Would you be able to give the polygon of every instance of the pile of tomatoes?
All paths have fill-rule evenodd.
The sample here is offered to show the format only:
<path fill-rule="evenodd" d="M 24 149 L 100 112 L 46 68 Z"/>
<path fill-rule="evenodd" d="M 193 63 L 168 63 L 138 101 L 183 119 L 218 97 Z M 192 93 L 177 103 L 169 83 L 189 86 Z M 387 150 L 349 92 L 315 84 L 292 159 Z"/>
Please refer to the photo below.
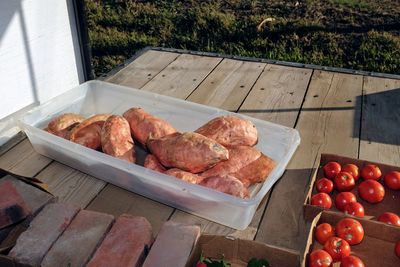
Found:
<path fill-rule="evenodd" d="M 378 181 L 382 178 L 382 173 L 380 169 L 377 165 L 371 164 L 366 165 L 360 170 L 355 164 L 347 164 L 342 167 L 339 163 L 332 161 L 323 166 L 324 178 L 316 180 L 316 190 L 319 192 L 311 197 L 311 205 L 319 206 L 325 209 L 330 209 L 333 204 L 330 194 L 335 188 L 338 192 L 334 200 L 337 209 L 353 216 L 364 217 L 365 212 L 362 204 L 358 202 L 354 193 L 350 192 L 356 187 L 356 183 L 361 177 L 363 181 L 358 185 L 357 192 L 359 197 L 369 203 L 374 204 L 381 202 L 385 196 L 385 187 Z M 385 185 L 392 190 L 400 190 L 400 172 L 396 171 L 386 173 L 383 179 Z M 378 221 L 383 222 L 397 226 L 400 226 L 400 217 L 392 212 L 385 212 L 378 217 Z"/>
<path fill-rule="evenodd" d="M 388 188 L 394 190 L 400 190 L 400 172 L 396 171 L 390 171 L 383 176 L 383 183 L 378 182 L 382 179 L 382 173 L 378 165 L 370 164 L 366 165 L 360 170 L 355 164 L 347 164 L 343 166 L 336 162 L 332 161 L 323 166 L 324 177 L 316 180 L 316 190 L 319 192 L 312 196 L 311 201 L 311 205 L 319 206 L 325 209 L 330 209 L 333 204 L 330 194 L 335 188 L 338 192 L 334 200 L 336 208 L 350 215 L 358 217 L 364 217 L 365 212 L 362 204 L 358 202 L 354 193 L 349 192 L 356 188 L 356 184 L 359 179 L 362 179 L 357 188 L 357 193 L 360 198 L 371 204 L 376 204 L 381 202 L 385 196 L 385 189 L 382 183 Z M 334 236 L 335 232 L 331 225 L 325 223 L 318 226 L 315 233 L 315 236 L 318 242 L 324 245 L 324 250 L 314 251 L 310 256 L 310 262 L 310 266 L 330 266 L 329 264 L 315 265 L 311 264 L 315 259 L 319 259 L 319 262 L 334 262 L 343 259 L 340 266 L 364 266 L 358 257 L 346 255 L 350 253 L 350 245 L 354 244 L 352 240 L 348 240 L 340 235 L 342 229 L 339 223 L 336 227 L 336 237 Z M 400 218 L 397 214 L 390 212 L 385 212 L 378 216 L 378 221 L 400 227 Z M 400 259 L 400 239 L 395 246 L 395 253 Z M 337 255 L 332 252 L 332 248 L 337 248 L 338 251 L 342 251 L 341 255 Z M 356 220 L 348 218 L 343 220 L 353 220 L 354 225 L 360 224 Z"/>
<path fill-rule="evenodd" d="M 357 220 L 350 218 L 344 218 L 338 222 L 334 229 L 331 224 L 325 223 L 320 224 L 315 228 L 314 237 L 323 247 L 323 249 L 314 250 L 309 257 L 309 267 L 325 267 L 332 266 L 332 263 L 336 262 L 340 262 L 340 267 L 363 267 L 365 266 L 361 259 L 354 255 L 350 255 L 351 251 L 351 246 L 361 243 L 364 237 L 364 230 L 361 224 Z"/>

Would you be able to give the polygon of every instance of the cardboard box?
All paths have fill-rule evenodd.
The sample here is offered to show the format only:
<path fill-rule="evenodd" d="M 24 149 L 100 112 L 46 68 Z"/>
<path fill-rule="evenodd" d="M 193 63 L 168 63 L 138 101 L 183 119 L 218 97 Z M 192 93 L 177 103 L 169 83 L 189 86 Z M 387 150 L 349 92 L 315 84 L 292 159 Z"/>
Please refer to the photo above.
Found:
<path fill-rule="evenodd" d="M 16 263 L 11 257 L 7 256 L 8 253 L 14 245 L 20 234 L 28 228 L 30 222 L 37 213 L 46 205 L 57 200 L 48 190 L 48 186 L 37 179 L 32 177 L 21 176 L 10 172 L 0 168 L 0 182 L 8 181 L 12 181 L 17 190 L 21 195 L 23 199 L 30 208 L 33 214 L 29 216 L 21 222 L 12 225 L 0 230 L 0 266 L 14 266 L 19 267 L 24 265 Z"/>
<path fill-rule="evenodd" d="M 204 257 L 209 257 L 213 259 L 220 259 L 223 254 L 225 258 L 231 265 L 231 267 L 246 267 L 248 262 L 251 258 L 266 259 L 269 263 L 271 267 L 295 267 L 300 265 L 300 258 L 298 252 L 281 248 L 250 240 L 235 239 L 228 237 L 212 235 L 201 235 L 189 258 L 186 267 L 194 267 L 199 260 L 202 253 Z"/>
<path fill-rule="evenodd" d="M 400 259 L 395 255 L 394 250 L 396 241 L 400 240 L 400 227 L 397 227 L 370 220 L 359 218 L 355 218 L 362 224 L 365 233 L 363 241 L 359 244 L 351 247 L 351 255 L 354 255 L 358 257 L 364 262 L 365 266 L 372 267 L 392 267 L 400 266 Z M 310 252 L 317 249 L 321 249 L 322 245 L 317 242 L 314 238 L 314 230 L 316 226 L 322 223 L 329 223 L 334 227 L 342 218 L 351 217 L 341 213 L 327 211 L 323 211 L 315 217 L 312 223 L 305 252 L 301 266 L 305 267 L 307 263 Z M 334 267 L 339 266 L 339 264 L 335 264 Z"/>
<path fill-rule="evenodd" d="M 304 204 L 304 215 L 306 220 L 310 221 L 323 210 L 321 207 L 311 205 L 311 196 L 317 193 L 315 186 L 317 180 L 324 177 L 324 175 L 322 167 L 330 161 L 335 161 L 342 165 L 351 163 L 357 165 L 360 170 L 367 164 L 375 164 L 382 170 L 382 177 L 379 182 L 385 187 L 385 196 L 382 202 L 375 204 L 370 204 L 359 197 L 357 191 L 358 185 L 364 180 L 360 177 L 356 183 L 356 187 L 351 192 L 357 197 L 357 201 L 363 205 L 365 210 L 365 218 L 370 219 L 376 219 L 381 214 L 385 212 L 392 212 L 400 216 L 400 190 L 395 191 L 388 188 L 384 185 L 383 180 L 384 175 L 390 171 L 400 171 L 400 167 L 392 166 L 374 162 L 345 157 L 337 155 L 327 154 L 321 154 L 321 158 L 319 166 L 313 174 L 308 191 Z M 335 190 L 330 194 L 333 204 L 330 210 L 343 213 L 335 208 L 335 198 L 338 192 Z"/>

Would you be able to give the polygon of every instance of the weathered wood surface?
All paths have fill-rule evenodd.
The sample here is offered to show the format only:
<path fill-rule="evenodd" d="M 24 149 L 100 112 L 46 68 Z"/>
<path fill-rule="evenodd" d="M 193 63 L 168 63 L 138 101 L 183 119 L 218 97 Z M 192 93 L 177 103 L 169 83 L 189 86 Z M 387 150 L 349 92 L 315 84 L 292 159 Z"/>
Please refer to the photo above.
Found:
<path fill-rule="evenodd" d="M 302 205 L 311 172 L 318 162 L 320 153 L 325 152 L 334 153 L 392 164 L 398 164 L 400 155 L 399 151 L 400 137 L 396 126 L 400 121 L 399 96 L 400 80 L 369 77 L 253 62 L 157 51 L 149 50 L 122 69 L 105 80 L 107 81 L 242 113 L 251 116 L 296 128 L 301 134 L 302 142 L 282 178 L 267 195 L 259 207 L 249 227 L 243 231 L 238 231 L 176 209 L 130 192 L 112 185 L 107 185 L 102 181 L 40 155 L 35 152 L 27 139 L 7 144 L 1 148 L 0 167 L 26 176 L 35 176 L 49 184 L 51 191 L 63 201 L 74 203 L 93 210 L 106 212 L 117 216 L 123 213 L 129 213 L 146 217 L 151 223 L 156 234 L 163 222 L 170 219 L 183 222 L 201 225 L 203 232 L 241 237 L 302 251 L 308 227 L 302 218 Z"/>
<path fill-rule="evenodd" d="M 276 185 L 257 233 L 256 240 L 293 249 L 300 250 L 304 247 L 307 234 L 307 227 L 303 219 L 303 211 L 302 206 L 305 198 L 306 190 L 313 168 L 317 167 L 319 153 L 326 152 L 336 153 L 356 158 L 358 154 L 358 135 L 354 137 L 353 132 L 358 133 L 360 121 L 359 114 L 355 111 L 361 108 L 355 99 L 362 94 L 362 76 L 355 76 L 344 74 L 315 71 L 313 75 L 296 127 L 302 138 L 301 143 L 282 178 Z"/>
<path fill-rule="evenodd" d="M 310 78 L 312 71 L 310 70 L 267 65 L 262 73 L 256 81 L 255 84 L 239 109 L 239 113 L 245 112 L 259 118 L 270 116 L 270 121 L 292 127 L 294 126 L 304 96 L 307 90 L 308 82 Z M 194 216 L 182 211 L 176 210 L 170 219 L 183 222 L 196 223 L 200 224 L 203 232 L 213 234 L 230 235 L 247 239 L 253 239 L 257 231 L 258 226 L 266 205 L 269 199 L 269 193 L 264 199 L 263 203 L 259 205 L 257 212 L 248 228 L 242 231 L 238 231 L 198 217 Z M 286 112 L 282 112 L 282 109 L 286 109 L 290 104 L 295 111 Z M 208 94 L 213 94 L 205 90 L 203 94 L 208 98 Z M 264 105 L 259 104 L 264 102 Z"/>
<path fill-rule="evenodd" d="M 378 78 L 364 77 L 364 87 L 362 101 L 363 102 L 362 109 L 361 134 L 360 151 L 360 158 L 373 161 L 382 162 L 389 164 L 400 165 L 400 80 Z"/>

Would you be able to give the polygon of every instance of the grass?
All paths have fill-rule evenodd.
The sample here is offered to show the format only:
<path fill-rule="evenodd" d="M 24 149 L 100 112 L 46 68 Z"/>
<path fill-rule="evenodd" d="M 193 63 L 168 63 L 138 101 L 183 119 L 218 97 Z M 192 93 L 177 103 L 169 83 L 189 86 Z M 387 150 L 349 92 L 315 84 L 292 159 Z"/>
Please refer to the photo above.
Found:
<path fill-rule="evenodd" d="M 107 72 L 145 46 L 156 46 L 248 56 L 362 70 L 400 74 L 400 7 L 396 1 L 348 0 L 267 1 L 247 0 L 186 0 L 182 1 L 172 0 L 158 0 L 148 1 L 138 0 L 114 1 L 86 0 L 90 42 L 92 47 L 93 66 L 97 76 Z"/>

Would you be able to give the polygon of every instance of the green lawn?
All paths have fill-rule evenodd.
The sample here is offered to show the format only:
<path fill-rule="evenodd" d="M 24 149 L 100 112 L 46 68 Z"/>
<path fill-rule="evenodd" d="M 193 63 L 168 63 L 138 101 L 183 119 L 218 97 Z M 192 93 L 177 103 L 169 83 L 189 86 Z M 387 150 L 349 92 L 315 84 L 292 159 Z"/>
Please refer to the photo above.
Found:
<path fill-rule="evenodd" d="M 380 72 L 400 74 L 400 6 L 398 1 L 316 0 L 294 1 L 219 0 L 165 1 L 161 0 L 149 1 L 112 1 L 86 0 L 86 5 L 94 68 L 96 76 L 107 72 L 145 46 L 156 46 L 248 56 L 296 62 Z"/>

